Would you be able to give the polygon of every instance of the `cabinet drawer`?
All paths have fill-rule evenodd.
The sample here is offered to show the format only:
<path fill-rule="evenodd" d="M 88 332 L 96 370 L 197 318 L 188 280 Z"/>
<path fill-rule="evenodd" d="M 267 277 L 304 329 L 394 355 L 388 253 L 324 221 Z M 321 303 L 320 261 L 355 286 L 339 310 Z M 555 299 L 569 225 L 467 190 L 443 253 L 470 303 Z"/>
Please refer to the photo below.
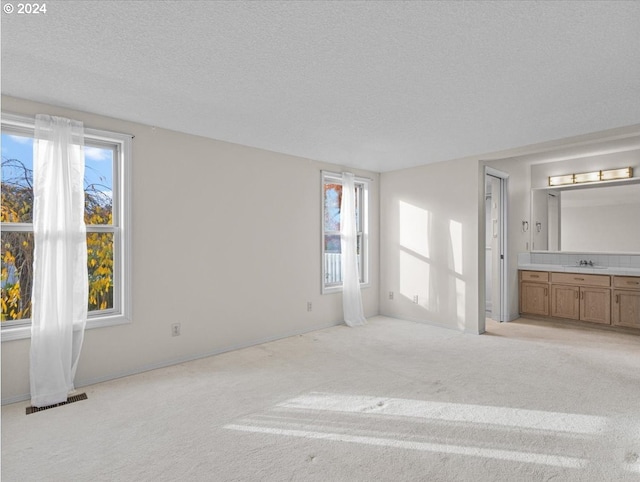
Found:
<path fill-rule="evenodd" d="M 548 277 L 549 273 L 541 271 L 521 271 L 521 281 L 529 281 L 548 282 Z"/>
<path fill-rule="evenodd" d="M 575 273 L 561 273 L 553 272 L 551 275 L 551 283 L 576 284 L 587 286 L 592 286 L 609 287 L 611 282 L 609 275 L 598 275 Z"/>
<path fill-rule="evenodd" d="M 617 288 L 634 289 L 640 289 L 640 277 L 620 276 L 614 276 L 613 286 Z"/>

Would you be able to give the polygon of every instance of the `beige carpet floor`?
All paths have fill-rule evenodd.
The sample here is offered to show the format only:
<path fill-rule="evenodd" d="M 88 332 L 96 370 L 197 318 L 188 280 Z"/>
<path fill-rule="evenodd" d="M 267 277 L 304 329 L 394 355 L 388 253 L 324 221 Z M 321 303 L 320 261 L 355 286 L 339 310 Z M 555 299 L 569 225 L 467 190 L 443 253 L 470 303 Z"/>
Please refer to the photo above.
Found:
<path fill-rule="evenodd" d="M 478 336 L 378 316 L 361 328 L 336 327 L 83 388 L 89 399 L 25 416 L 26 402 L 2 407 L 2 481 L 564 481 L 640 481 L 640 336 L 525 319 L 506 324 L 488 323 L 488 335 Z"/>

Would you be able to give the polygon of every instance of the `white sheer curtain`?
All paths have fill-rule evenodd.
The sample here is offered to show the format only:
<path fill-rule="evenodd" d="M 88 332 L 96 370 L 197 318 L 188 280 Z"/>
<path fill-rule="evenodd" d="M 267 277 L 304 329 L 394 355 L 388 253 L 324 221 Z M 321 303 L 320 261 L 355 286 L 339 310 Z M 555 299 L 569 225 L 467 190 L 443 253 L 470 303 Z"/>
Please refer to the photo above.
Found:
<path fill-rule="evenodd" d="M 34 146 L 34 200 L 33 215 L 34 237 L 34 259 L 32 304 L 33 308 L 30 359 L 31 402 L 33 406 L 42 407 L 66 401 L 69 393 L 74 390 L 74 379 L 83 338 L 87 314 L 88 284 L 86 240 L 84 217 L 84 131 L 82 122 L 39 114 L 36 118 Z"/>
<path fill-rule="evenodd" d="M 343 283 L 343 310 L 345 323 L 349 326 L 358 326 L 366 323 L 362 305 L 357 255 L 357 236 L 354 174 L 344 172 L 342 176 L 342 197 L 340 210 L 341 236 L 341 252 Z"/>

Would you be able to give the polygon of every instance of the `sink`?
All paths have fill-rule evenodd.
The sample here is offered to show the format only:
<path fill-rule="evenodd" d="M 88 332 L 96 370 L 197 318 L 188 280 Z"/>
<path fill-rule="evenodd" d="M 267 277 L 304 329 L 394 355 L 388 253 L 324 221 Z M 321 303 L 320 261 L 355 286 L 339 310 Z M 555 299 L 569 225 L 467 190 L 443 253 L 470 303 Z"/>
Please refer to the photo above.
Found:
<path fill-rule="evenodd" d="M 588 265 L 563 265 L 563 267 L 568 268 L 590 269 L 606 269 L 609 267 L 605 266 L 601 266 L 593 265 L 594 266 Z"/>

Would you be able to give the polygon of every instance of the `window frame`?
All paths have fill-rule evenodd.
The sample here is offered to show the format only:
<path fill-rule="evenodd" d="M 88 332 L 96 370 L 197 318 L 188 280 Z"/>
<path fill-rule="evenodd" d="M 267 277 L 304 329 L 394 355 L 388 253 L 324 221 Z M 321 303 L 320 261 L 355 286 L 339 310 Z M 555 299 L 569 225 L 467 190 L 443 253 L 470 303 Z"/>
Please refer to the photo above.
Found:
<path fill-rule="evenodd" d="M 369 235 L 369 185 L 370 179 L 356 176 L 354 182 L 359 191 L 359 195 L 356 200 L 356 207 L 360 209 L 358 218 L 360 230 L 357 235 L 361 239 L 360 254 L 361 263 L 359 267 L 360 273 L 360 287 L 364 288 L 369 286 L 369 251 L 368 247 Z M 325 236 L 328 234 L 336 234 L 332 231 L 327 232 L 325 228 L 325 184 L 342 184 L 342 174 L 329 171 L 322 171 L 320 188 L 321 208 L 321 280 L 322 294 L 328 294 L 342 292 L 343 288 L 342 282 L 338 283 L 327 283 L 327 273 L 325 259 Z"/>
<path fill-rule="evenodd" d="M 132 286 L 131 273 L 131 249 L 132 245 L 131 230 L 131 175 L 132 135 L 84 127 L 85 145 L 96 147 L 113 149 L 113 216 L 111 225 L 86 225 L 87 233 L 98 232 L 113 233 L 113 282 L 114 286 L 113 297 L 113 308 L 89 312 L 85 329 L 89 329 L 131 323 Z M 35 117 L 30 117 L 1 112 L 1 129 L 3 133 L 13 133 L 35 137 Z M 31 324 L 30 319 L 3 322 L 0 330 L 2 342 L 13 340 L 31 338 Z M 2 223 L 2 229 L 8 231 L 33 232 L 33 223 Z"/>

